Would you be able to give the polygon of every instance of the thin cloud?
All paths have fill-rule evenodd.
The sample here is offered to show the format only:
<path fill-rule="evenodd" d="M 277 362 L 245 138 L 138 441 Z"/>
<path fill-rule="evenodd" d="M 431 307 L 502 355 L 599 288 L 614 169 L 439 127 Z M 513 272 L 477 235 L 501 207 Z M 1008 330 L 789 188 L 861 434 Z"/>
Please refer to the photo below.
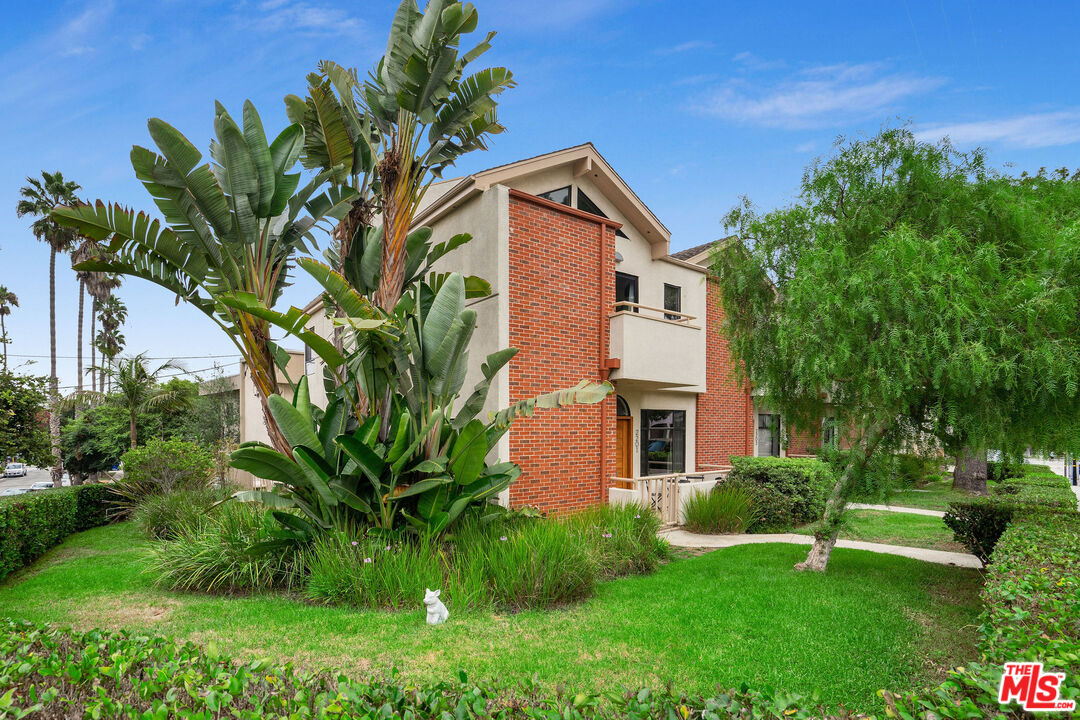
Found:
<path fill-rule="evenodd" d="M 538 28 L 566 28 L 573 27 L 605 13 L 609 15 L 624 11 L 630 3 L 616 3 L 616 0 L 548 0 L 548 2 L 514 2 L 494 5 L 484 13 L 490 13 L 494 26 L 510 29 L 534 31 Z M 487 21 L 487 15 L 482 14 L 482 18 Z"/>
<path fill-rule="evenodd" d="M 58 49 L 58 57 L 70 57 L 89 54 L 95 51 L 94 46 L 88 42 L 100 26 L 106 22 L 113 12 L 115 3 L 111 0 L 105 0 L 104 2 L 90 3 L 82 11 L 57 28 L 48 39 L 48 43 Z"/>
<path fill-rule="evenodd" d="M 713 43 L 701 40 L 692 40 L 669 47 L 656 49 L 656 53 L 660 55 L 668 55 L 703 49 L 708 49 L 713 47 Z"/>
<path fill-rule="evenodd" d="M 743 79 L 733 80 L 719 88 L 697 108 L 703 113 L 742 123 L 775 127 L 794 128 L 835 126 L 894 110 L 903 100 L 931 91 L 945 83 L 944 78 L 885 72 L 882 65 L 874 63 L 817 66 L 805 69 L 762 91 L 760 82 L 750 83 Z"/>
<path fill-rule="evenodd" d="M 1031 149 L 1067 145 L 1080 142 L 1080 110 L 1030 114 L 1004 118 L 962 123 L 935 125 L 916 132 L 916 138 L 934 142 L 946 138 L 956 145 L 966 146 L 990 144 L 999 144 L 1006 147 Z"/>
<path fill-rule="evenodd" d="M 782 60 L 766 60 L 761 58 L 749 51 L 742 51 L 732 57 L 732 61 L 751 71 L 761 71 L 777 69 L 786 67 L 786 63 Z"/>
<path fill-rule="evenodd" d="M 260 5 L 260 13 L 250 24 L 254 29 L 264 32 L 272 32 L 291 31 L 312 34 L 323 34 L 330 35 L 355 33 L 362 28 L 362 21 L 344 10 L 315 3 L 303 2 L 288 4 L 280 0 L 268 0 Z"/>
<path fill-rule="evenodd" d="M 817 143 L 813 141 L 809 141 L 800 144 L 795 147 L 795 152 L 802 154 L 810 153 L 814 152 L 817 146 Z"/>

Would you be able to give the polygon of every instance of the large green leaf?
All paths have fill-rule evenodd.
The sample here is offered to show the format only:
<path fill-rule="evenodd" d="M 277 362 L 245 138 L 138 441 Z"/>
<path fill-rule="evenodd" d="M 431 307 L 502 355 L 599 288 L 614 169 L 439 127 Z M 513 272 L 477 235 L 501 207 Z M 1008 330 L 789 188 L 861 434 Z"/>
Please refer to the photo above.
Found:
<path fill-rule="evenodd" d="M 489 421 L 497 428 L 503 429 L 509 426 L 516 417 L 530 417 L 536 408 L 552 409 L 574 404 L 595 404 L 605 399 L 614 389 L 610 382 L 596 383 L 584 380 L 572 387 L 522 400 L 509 407 L 499 411 L 489 413 Z"/>
<path fill-rule="evenodd" d="M 329 366 L 335 369 L 344 364 L 345 360 L 330 341 L 324 338 L 313 330 L 308 329 L 313 320 L 312 316 L 293 306 L 285 313 L 270 309 L 252 292 L 231 292 L 220 295 L 218 299 L 224 305 L 261 318 L 290 333 L 302 341 Z"/>
<path fill-rule="evenodd" d="M 308 447 L 299 446 L 294 448 L 294 457 L 298 466 L 303 473 L 307 481 L 326 505 L 332 507 L 337 506 L 337 497 L 331 490 L 329 486 L 334 470 L 327 465 L 324 459 L 317 455 L 315 450 Z"/>
<path fill-rule="evenodd" d="M 235 493 L 231 498 L 239 502 L 261 504 L 269 508 L 282 509 L 290 509 L 296 507 L 296 503 L 290 498 L 271 491 L 261 490 L 246 490 Z"/>
<path fill-rule="evenodd" d="M 337 442 L 349 457 L 355 461 L 361 470 L 377 487 L 381 487 L 383 472 L 386 466 L 386 461 L 371 447 L 356 436 L 342 435 L 337 438 Z"/>
<path fill-rule="evenodd" d="M 269 406 L 272 416 L 291 447 L 295 448 L 301 446 L 309 448 L 317 448 L 322 446 L 310 420 L 304 418 L 302 414 L 280 395 L 272 395 L 268 401 Z"/>
<path fill-rule="evenodd" d="M 483 407 L 486 402 L 490 389 L 491 382 L 500 369 L 519 352 L 516 348 L 508 348 L 488 355 L 485 362 L 480 366 L 483 378 L 474 388 L 473 392 L 463 405 L 453 420 L 453 427 L 459 429 L 475 417 Z"/>
<path fill-rule="evenodd" d="M 464 310 L 465 288 L 463 276 L 453 272 L 439 290 L 435 297 L 427 316 L 423 320 L 421 335 L 424 354 L 434 354 L 445 338 L 452 324 Z M 421 358 L 415 358 L 418 363 Z"/>
<path fill-rule="evenodd" d="M 479 476 L 485 465 L 485 459 L 489 449 L 487 445 L 485 427 L 479 420 L 472 420 L 460 432 L 452 447 L 450 455 L 450 469 L 456 483 L 460 485 L 468 485 L 474 482 Z"/>
<path fill-rule="evenodd" d="M 243 107 L 243 135 L 253 163 L 258 183 L 257 201 L 254 205 L 255 214 L 259 217 L 266 217 L 270 216 L 271 201 L 274 197 L 275 193 L 277 175 L 263 125 L 255 107 L 250 100 L 245 100 Z"/>
<path fill-rule="evenodd" d="M 427 356 L 427 369 L 431 376 L 430 392 L 443 403 L 459 391 L 467 368 L 468 356 L 467 349 L 476 325 L 476 312 L 472 310 L 464 310 L 452 323 L 438 349 Z"/>
<path fill-rule="evenodd" d="M 253 447 L 249 446 L 237 449 L 231 455 L 231 466 L 237 469 L 247 471 L 257 477 L 279 483 L 290 485 L 294 484 L 303 473 L 296 464 L 282 453 L 267 447 Z"/>
<path fill-rule="evenodd" d="M 330 484 L 330 488 L 340 502 L 355 510 L 364 513 L 369 516 L 374 514 L 370 504 L 365 500 L 344 486 L 340 480 L 333 480 Z"/>
<path fill-rule="evenodd" d="M 375 318 L 375 310 L 370 301 L 350 286 L 347 280 L 328 265 L 311 258 L 300 258 L 296 263 L 317 281 L 344 312 L 346 316 L 357 318 Z"/>
<path fill-rule="evenodd" d="M 448 475 L 440 475 L 423 479 L 410 485 L 396 495 L 394 499 L 398 500 L 427 492 L 435 488 L 447 485 L 453 482 L 453 478 Z"/>

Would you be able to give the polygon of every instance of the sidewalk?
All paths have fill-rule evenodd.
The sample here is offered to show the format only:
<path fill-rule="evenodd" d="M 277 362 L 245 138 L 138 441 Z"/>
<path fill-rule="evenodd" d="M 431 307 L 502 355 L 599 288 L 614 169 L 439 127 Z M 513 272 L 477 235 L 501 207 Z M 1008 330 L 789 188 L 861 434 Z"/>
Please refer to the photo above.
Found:
<path fill-rule="evenodd" d="M 779 534 L 749 534 L 709 535 L 697 534 L 677 529 L 660 530 L 659 535 L 676 547 L 691 548 L 723 548 L 746 544 L 779 543 L 810 545 L 814 541 L 812 536 L 789 533 Z M 872 552 L 901 556 L 933 563 L 960 567 L 982 569 L 982 562 L 973 555 L 962 553 L 839 539 L 836 544 L 837 548 L 864 550 Z"/>

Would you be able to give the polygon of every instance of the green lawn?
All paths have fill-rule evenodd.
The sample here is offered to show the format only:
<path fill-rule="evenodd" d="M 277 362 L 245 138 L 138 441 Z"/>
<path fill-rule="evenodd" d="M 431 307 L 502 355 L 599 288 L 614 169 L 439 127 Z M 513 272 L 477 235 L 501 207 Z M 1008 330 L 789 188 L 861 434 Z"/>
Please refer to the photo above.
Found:
<path fill-rule="evenodd" d="M 312 606 L 281 596 L 228 597 L 178 594 L 154 589 L 141 567 L 145 543 L 129 523 L 77 534 L 32 567 L 0 585 L 0 614 L 85 627 L 130 628 L 216 644 L 232 656 L 290 660 L 312 667 L 329 665 L 353 674 L 397 666 L 406 677 L 418 680 L 446 677 L 458 668 L 508 684 L 533 677 L 542 685 L 595 692 L 672 681 L 678 690 L 706 692 L 745 681 L 805 694 L 819 688 L 823 702 L 879 711 L 878 688 L 909 688 L 936 681 L 948 667 L 974 658 L 974 626 L 979 607 L 980 572 L 858 551 L 835 550 L 827 575 L 794 572 L 791 565 L 804 558 L 805 547 L 778 544 L 740 546 L 672 562 L 651 575 L 602 584 L 594 598 L 565 610 L 504 615 L 453 612 L 446 626 L 426 627 L 422 612 L 393 614 Z"/>
<path fill-rule="evenodd" d="M 897 506 L 921 508 L 935 510 L 945 511 L 950 503 L 960 500 L 969 499 L 974 496 L 964 491 L 953 491 L 951 476 L 947 476 L 943 480 L 926 484 L 914 489 L 906 489 L 895 491 L 889 499 L 888 504 Z"/>
<path fill-rule="evenodd" d="M 840 533 L 840 537 L 845 539 L 959 552 L 968 552 L 962 544 L 954 541 L 952 531 L 946 527 L 942 519 L 937 517 L 875 510 L 847 510 L 844 515 L 846 526 Z M 809 525 L 795 530 L 796 533 L 811 535 L 815 526 Z"/>

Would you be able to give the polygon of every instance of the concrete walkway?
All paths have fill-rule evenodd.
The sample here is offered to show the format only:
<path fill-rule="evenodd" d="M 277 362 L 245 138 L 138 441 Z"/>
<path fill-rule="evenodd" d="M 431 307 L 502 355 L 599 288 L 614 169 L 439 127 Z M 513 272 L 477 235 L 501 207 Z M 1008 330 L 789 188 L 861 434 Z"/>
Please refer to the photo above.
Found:
<path fill-rule="evenodd" d="M 673 546 L 687 548 L 723 548 L 747 544 L 774 543 L 783 543 L 809 545 L 814 541 L 812 536 L 789 533 L 779 534 L 751 534 L 707 535 L 691 533 L 677 528 L 661 530 L 659 534 Z M 940 564 L 969 568 L 982 568 L 982 562 L 973 555 L 962 553 L 839 539 L 836 544 L 837 548 L 855 549 L 900 556 Z"/>
<path fill-rule="evenodd" d="M 856 503 L 848 503 L 847 509 L 866 510 L 872 510 L 920 515 L 943 518 L 946 512 L 933 510 L 909 507 Z"/>

